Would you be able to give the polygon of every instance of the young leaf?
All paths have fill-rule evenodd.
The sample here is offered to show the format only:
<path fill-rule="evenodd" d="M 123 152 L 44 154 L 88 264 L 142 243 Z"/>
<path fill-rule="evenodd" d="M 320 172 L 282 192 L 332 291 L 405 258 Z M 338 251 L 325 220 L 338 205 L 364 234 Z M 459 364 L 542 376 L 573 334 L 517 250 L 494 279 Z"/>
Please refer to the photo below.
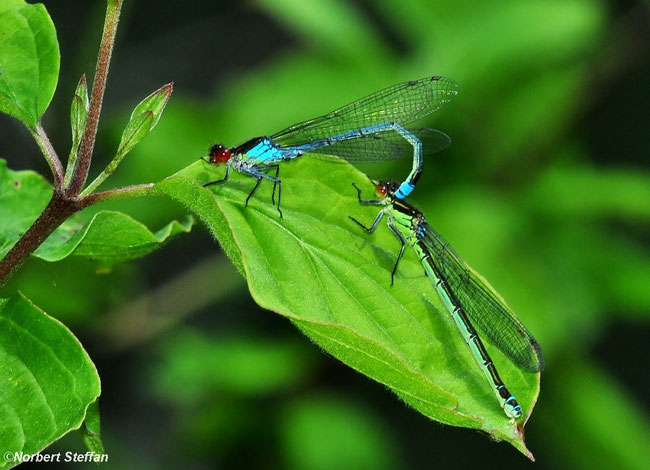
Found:
<path fill-rule="evenodd" d="M 123 133 L 118 149 L 116 159 L 121 159 L 125 155 L 155 127 L 159 120 L 173 90 L 173 82 L 165 85 L 151 94 L 139 103 L 132 112 L 130 119 Z"/>
<path fill-rule="evenodd" d="M 96 260 L 103 266 L 109 266 L 146 255 L 176 235 L 191 230 L 193 219 L 189 217 L 180 222 L 172 221 L 157 232 L 150 231 L 147 227 L 125 214 L 112 211 L 100 211 L 83 222 L 83 213 L 66 221 L 34 252 L 34 256 L 49 261 L 58 261 L 70 255 L 81 256 Z M 52 187 L 40 175 L 31 171 L 12 171 L 7 169 L 5 161 L 0 159 L 0 218 L 3 222 L 0 226 L 0 259 L 6 253 L 39 215 L 47 203 L 52 193 Z"/>
<path fill-rule="evenodd" d="M 67 186 L 74 172 L 77 156 L 78 149 L 84 132 L 89 108 L 89 102 L 86 78 L 85 73 L 81 78 L 75 91 L 71 106 L 70 118 L 71 122 L 72 144 L 65 176 L 65 185 Z"/>
<path fill-rule="evenodd" d="M 137 114 L 132 114 L 130 120 L 123 133 L 118 149 L 114 167 L 117 167 L 117 162 L 121 161 L 121 158 L 127 154 L 133 147 L 149 133 L 153 126 L 154 118 L 153 112 L 149 110 L 146 110 Z"/>
<path fill-rule="evenodd" d="M 28 4 L 21 0 L 3 0 L 0 5 L 0 110 L 19 119 L 27 126 L 33 128 L 49 105 L 55 91 L 58 79 L 60 56 L 55 28 L 43 4 Z"/>
<path fill-rule="evenodd" d="M 81 78 L 76 89 L 71 106 L 71 113 L 70 113 L 72 137 L 72 152 L 76 154 L 76 151 L 81 141 L 87 118 L 89 107 L 89 103 L 88 92 L 85 73 Z"/>
<path fill-rule="evenodd" d="M 366 176 L 345 164 L 336 165 L 315 159 L 302 158 L 281 166 L 283 220 L 270 202 L 271 184 L 263 184 L 245 208 L 245 200 L 256 181 L 234 171 L 227 184 L 205 188 L 200 184 L 220 178 L 213 166 L 200 161 L 155 186 L 158 192 L 169 195 L 190 207 L 208 226 L 221 242 L 225 251 L 245 273 L 252 296 L 261 306 L 286 316 L 308 336 L 330 353 L 355 369 L 389 387 L 405 401 L 427 416 L 443 423 L 483 430 L 495 438 L 506 440 L 528 456 L 522 433 L 524 422 L 516 423 L 509 421 L 427 278 L 417 257 L 408 251 L 401 262 L 394 287 L 390 287 L 390 274 L 400 244 L 385 226 L 370 236 L 348 219 L 348 214 L 368 223 L 376 216 L 377 207 L 360 206 L 351 183 L 361 184 L 372 195 Z M 517 397 L 527 415 L 532 412 L 539 390 L 539 375 L 520 370 L 488 342 L 487 347 L 508 387 Z"/>
<path fill-rule="evenodd" d="M 123 132 L 119 146 L 116 155 L 113 159 L 102 172 L 81 194 L 83 196 L 91 193 L 109 176 L 114 172 L 121 162 L 125 155 L 155 127 L 159 120 L 173 90 L 173 83 L 169 83 L 152 93 L 137 105 L 131 115 L 128 123 Z"/>
<path fill-rule="evenodd" d="M 15 454 L 32 454 L 39 451 L 71 430 L 79 428 L 84 420 L 88 406 L 96 400 L 100 393 L 100 380 L 94 365 L 78 340 L 64 325 L 41 310 L 24 297 L 19 294 L 9 299 L 0 299 L 0 394 L 3 398 L 0 408 L 0 420 L 2 427 L 0 434 L 0 453 L 6 457 L 0 460 L 0 468 L 9 468 L 20 463 L 14 459 Z"/>

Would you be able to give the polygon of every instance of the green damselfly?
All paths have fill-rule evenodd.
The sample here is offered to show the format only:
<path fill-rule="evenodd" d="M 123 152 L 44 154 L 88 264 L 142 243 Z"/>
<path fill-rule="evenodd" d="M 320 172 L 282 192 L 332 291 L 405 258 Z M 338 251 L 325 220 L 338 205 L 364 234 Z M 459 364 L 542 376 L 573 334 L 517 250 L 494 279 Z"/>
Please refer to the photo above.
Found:
<path fill-rule="evenodd" d="M 424 214 L 395 194 L 400 185 L 394 182 L 380 182 L 375 188 L 382 199 L 372 200 L 362 200 L 360 189 L 355 184 L 360 204 L 383 206 L 371 226 L 367 227 L 354 218 L 350 218 L 370 233 L 374 232 L 383 217 L 387 216 L 387 225 L 402 244 L 391 274 L 391 286 L 406 245 L 412 246 L 421 261 L 426 275 L 431 281 L 442 302 L 454 321 L 475 360 L 483 371 L 506 415 L 511 418 L 519 418 L 523 415 L 521 406 L 504 384 L 474 325 L 498 348 L 519 367 L 531 372 L 540 372 L 543 368 L 544 362 L 540 346 L 501 298 L 488 286 L 486 282 L 461 259 L 444 239 L 426 223 Z"/>

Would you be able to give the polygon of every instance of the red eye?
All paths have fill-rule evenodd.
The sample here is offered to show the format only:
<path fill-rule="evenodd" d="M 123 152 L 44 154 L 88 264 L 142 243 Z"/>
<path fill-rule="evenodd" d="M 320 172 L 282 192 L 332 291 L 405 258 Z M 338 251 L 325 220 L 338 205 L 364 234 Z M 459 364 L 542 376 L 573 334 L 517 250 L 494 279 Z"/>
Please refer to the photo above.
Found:
<path fill-rule="evenodd" d="M 227 162 L 231 157 L 232 155 L 230 150 L 219 144 L 215 144 L 210 148 L 209 157 L 210 163 L 218 164 Z"/>
<path fill-rule="evenodd" d="M 231 156 L 231 153 L 229 149 L 223 149 L 223 150 L 218 151 L 216 156 L 217 160 L 223 163 L 229 160 Z"/>
<path fill-rule="evenodd" d="M 376 187 L 376 191 L 378 195 L 383 197 L 387 195 L 388 190 L 387 189 L 387 185 L 384 183 L 379 183 Z"/>

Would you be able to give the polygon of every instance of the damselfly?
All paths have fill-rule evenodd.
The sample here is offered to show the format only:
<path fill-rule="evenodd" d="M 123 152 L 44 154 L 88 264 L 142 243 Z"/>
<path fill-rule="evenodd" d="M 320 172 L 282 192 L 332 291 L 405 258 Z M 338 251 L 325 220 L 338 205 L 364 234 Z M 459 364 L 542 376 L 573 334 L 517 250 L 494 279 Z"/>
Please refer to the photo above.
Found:
<path fill-rule="evenodd" d="M 426 275 L 431 281 L 439 297 L 455 323 L 474 358 L 485 374 L 501 406 L 509 418 L 518 418 L 522 416 L 521 406 L 503 383 L 494 364 L 480 338 L 474 325 L 498 348 L 519 367 L 531 372 L 538 372 L 542 370 L 544 362 L 540 346 L 511 310 L 483 279 L 459 257 L 445 240 L 426 223 L 424 214 L 396 195 L 400 184 L 393 182 L 381 182 L 376 188 L 381 200 L 364 200 L 361 196 L 361 191 L 355 184 L 360 204 L 383 206 L 371 226 L 367 227 L 356 219 L 350 218 L 370 233 L 374 232 L 383 217 L 387 215 L 387 226 L 400 241 L 401 247 L 391 274 L 391 286 L 406 245 L 412 246 L 421 261 Z"/>
<path fill-rule="evenodd" d="M 225 162 L 226 168 L 224 177 L 220 180 L 207 183 L 203 186 L 225 183 L 229 179 L 230 168 L 257 179 L 256 183 L 246 199 L 246 205 L 264 178 L 274 183 L 272 199 L 274 205 L 276 186 L 278 191 L 277 209 L 280 213 L 281 184 L 278 162 L 296 158 L 310 152 L 333 156 L 351 162 L 377 161 L 400 157 L 404 152 L 405 144 L 413 148 L 413 163 L 411 171 L 394 195 L 399 198 L 406 197 L 414 188 L 422 170 L 423 144 L 426 153 L 436 152 L 449 145 L 450 141 L 446 135 L 433 129 L 408 130 L 404 126 L 428 115 L 453 99 L 458 94 L 458 85 L 450 78 L 434 76 L 398 84 L 377 92 L 320 117 L 291 126 L 273 135 L 253 138 L 236 147 L 228 148 L 220 144 L 213 145 L 209 152 L 209 163 L 217 165 Z"/>

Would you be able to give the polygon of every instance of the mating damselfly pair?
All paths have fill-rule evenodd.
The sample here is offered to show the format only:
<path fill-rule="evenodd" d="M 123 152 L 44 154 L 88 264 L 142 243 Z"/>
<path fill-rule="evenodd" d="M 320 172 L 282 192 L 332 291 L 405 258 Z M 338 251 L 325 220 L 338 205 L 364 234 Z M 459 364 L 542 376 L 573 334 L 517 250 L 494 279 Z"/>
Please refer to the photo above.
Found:
<path fill-rule="evenodd" d="M 474 358 L 485 374 L 507 416 L 518 419 L 523 413 L 521 407 L 503 383 L 474 325 L 518 366 L 528 371 L 539 372 L 544 365 L 539 345 L 514 314 L 494 292 L 451 248 L 425 221 L 423 214 L 404 200 L 414 189 L 422 171 L 423 155 L 445 149 L 451 142 L 449 137 L 437 130 L 428 128 L 410 129 L 407 125 L 432 113 L 454 98 L 458 92 L 458 85 L 449 78 L 435 76 L 395 85 L 354 102 L 320 117 L 297 124 L 272 135 L 253 138 L 231 149 L 219 144 L 210 147 L 209 163 L 226 165 L 224 178 L 204 185 L 222 184 L 228 180 L 231 168 L 257 180 L 245 201 L 246 205 L 264 179 L 274 182 L 272 201 L 274 205 L 277 189 L 277 210 L 282 218 L 280 203 L 282 186 L 279 176 L 280 162 L 311 154 L 352 162 L 371 162 L 396 158 L 412 152 L 412 169 L 402 183 L 383 183 L 377 186 L 382 199 L 364 201 L 358 188 L 359 203 L 383 206 L 370 228 L 354 221 L 372 233 L 386 214 L 389 229 L 398 237 L 402 245 L 391 275 L 391 285 L 406 244 L 412 246 L 422 263 L 426 274 L 469 348 Z"/>

